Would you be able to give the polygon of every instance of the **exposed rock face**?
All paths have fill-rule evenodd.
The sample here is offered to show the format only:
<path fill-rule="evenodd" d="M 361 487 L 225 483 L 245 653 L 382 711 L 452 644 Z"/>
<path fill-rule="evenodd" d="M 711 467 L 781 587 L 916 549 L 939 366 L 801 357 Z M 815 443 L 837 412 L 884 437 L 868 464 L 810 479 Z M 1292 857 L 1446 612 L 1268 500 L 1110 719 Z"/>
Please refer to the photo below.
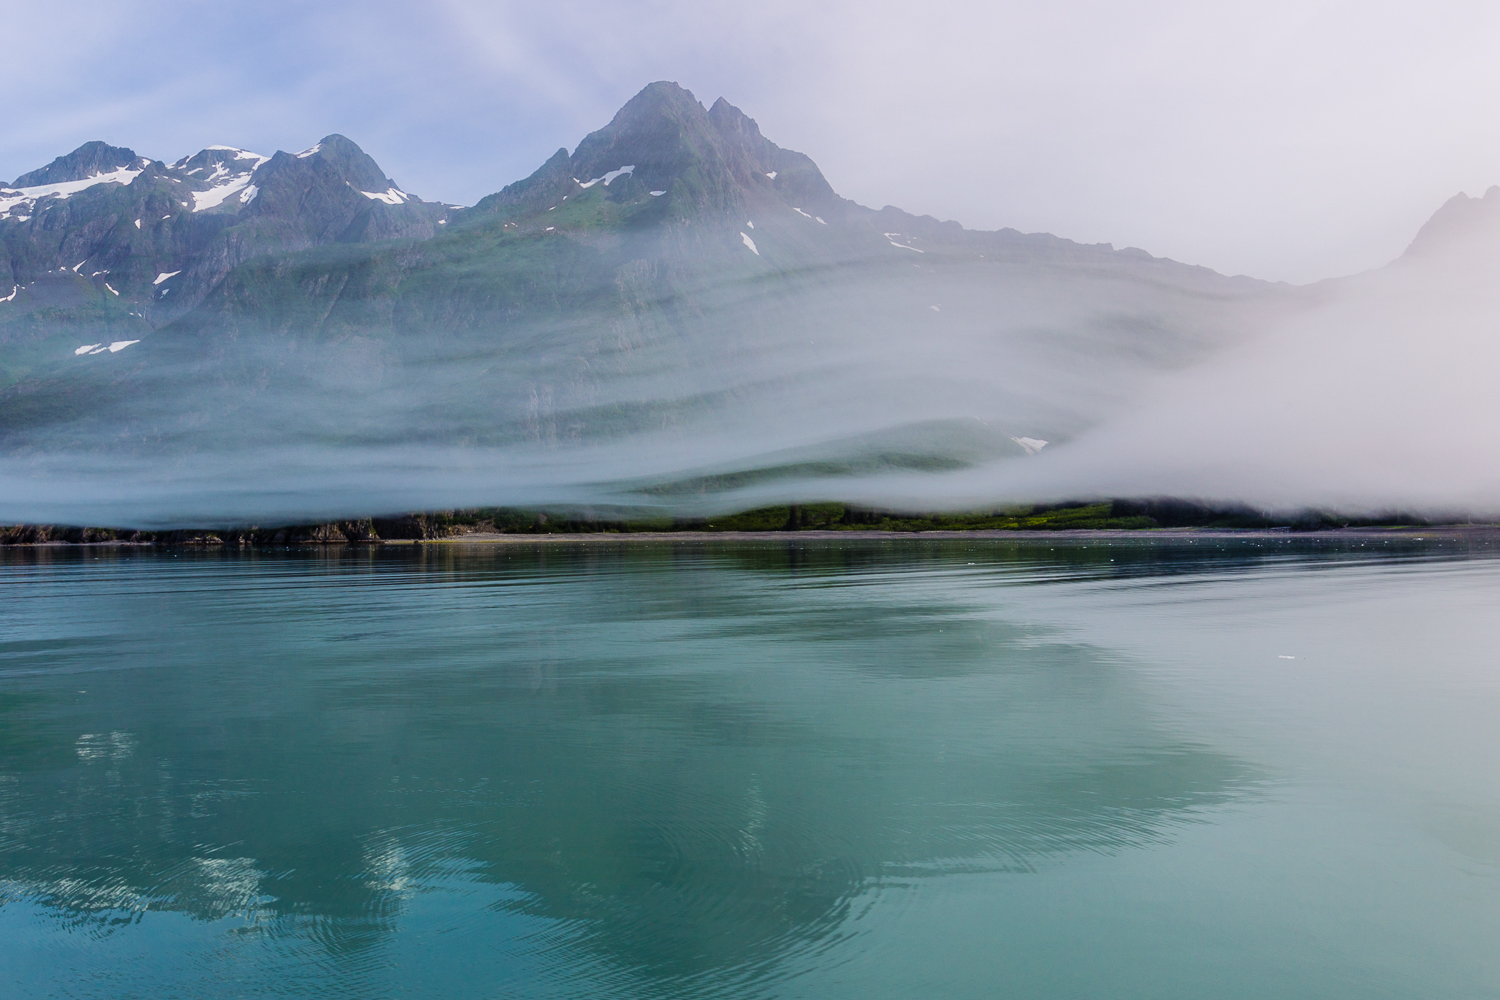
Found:
<path fill-rule="evenodd" d="M 622 201 L 660 190 L 663 210 L 680 219 L 708 212 L 735 214 L 774 195 L 826 216 L 841 212 L 845 205 L 809 157 L 774 145 L 762 136 L 756 123 L 722 98 L 707 111 L 690 92 L 671 82 L 652 83 L 625 105 L 607 126 L 586 136 L 571 156 L 562 148 L 532 175 L 475 205 L 480 212 L 511 206 L 551 205 L 594 184 L 604 184 L 610 198 Z"/>
<path fill-rule="evenodd" d="M 54 543 L 81 544 L 108 543 L 142 543 L 151 541 L 154 537 L 148 532 L 102 528 L 44 525 L 14 525 L 0 527 L 0 545 L 28 545 Z"/>
<path fill-rule="evenodd" d="M 200 546 L 270 546 L 279 545 L 367 543 L 380 541 L 371 520 L 367 518 L 322 524 L 268 528 L 188 529 L 152 532 L 127 529 L 42 525 L 22 525 L 0 526 L 0 545 L 77 544 L 119 543 Z M 409 515 L 420 522 L 426 515 Z M 439 537 L 398 535 L 393 537 Z"/>
<path fill-rule="evenodd" d="M 0 189 L 0 343 L 45 337 L 33 314 L 48 309 L 47 330 L 74 325 L 85 340 L 90 336 L 126 339 L 143 335 L 191 309 L 236 266 L 252 258 L 339 243 L 431 237 L 452 210 L 402 191 L 360 147 L 341 135 L 330 135 L 309 150 L 265 156 L 226 146 L 210 147 L 169 165 L 138 156 L 131 150 L 93 141 Z M 46 289 L 60 277 L 72 284 L 76 301 L 61 306 Z"/>
<path fill-rule="evenodd" d="M 3 187 L 20 188 L 84 180 L 95 175 L 106 174 L 134 165 L 144 165 L 145 161 L 138 157 L 133 150 L 111 146 L 101 141 L 92 141 L 86 143 L 71 153 L 59 157 L 46 166 L 21 175 L 11 184 Z"/>
<path fill-rule="evenodd" d="M 391 518 L 377 518 L 372 521 L 372 530 L 378 532 L 381 539 L 425 540 L 446 537 L 451 533 L 449 528 L 441 524 L 438 519 L 429 514 L 421 513 L 413 513 Z"/>
<path fill-rule="evenodd" d="M 364 518 L 309 525 L 147 531 L 129 529 L 44 525 L 22 525 L 0 526 L 0 545 L 79 544 L 121 543 L 179 546 L 225 546 L 234 547 L 326 544 L 355 544 L 376 543 L 386 540 L 433 540 L 468 533 L 478 529 L 494 530 L 491 524 L 453 524 L 449 513 L 425 513 L 419 512 L 384 518 Z"/>

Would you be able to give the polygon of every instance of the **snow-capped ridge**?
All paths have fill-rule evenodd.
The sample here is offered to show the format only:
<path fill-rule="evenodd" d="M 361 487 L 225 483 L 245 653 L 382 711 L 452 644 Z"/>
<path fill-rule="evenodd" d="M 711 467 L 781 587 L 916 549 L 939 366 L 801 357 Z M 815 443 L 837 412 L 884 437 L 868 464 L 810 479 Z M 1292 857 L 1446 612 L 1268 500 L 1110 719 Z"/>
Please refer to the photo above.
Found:
<path fill-rule="evenodd" d="M 64 199 L 95 186 L 105 184 L 129 185 L 144 171 L 144 163 L 140 168 L 122 167 L 110 172 L 94 174 L 84 179 L 43 184 L 19 188 L 0 188 L 0 215 L 6 215 L 18 206 L 24 205 L 29 208 L 44 198 L 54 197 Z"/>

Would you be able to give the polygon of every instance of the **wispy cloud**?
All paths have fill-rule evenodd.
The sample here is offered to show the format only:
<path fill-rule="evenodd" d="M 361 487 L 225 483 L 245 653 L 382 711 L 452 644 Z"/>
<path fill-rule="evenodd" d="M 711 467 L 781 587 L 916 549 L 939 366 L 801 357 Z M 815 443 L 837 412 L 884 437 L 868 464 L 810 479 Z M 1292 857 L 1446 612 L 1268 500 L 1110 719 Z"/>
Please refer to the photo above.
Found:
<path fill-rule="evenodd" d="M 1453 0 L 1426 5 L 1274 2 L 1251 9 L 1175 2 L 975 5 L 944 0 L 908 7 L 861 4 L 721 3 L 679 0 L 609 3 L 338 2 L 314 5 L 275 0 L 246 7 L 88 1 L 66 7 L 23 7 L 7 13 L 8 48 L 0 79 L 9 100 L 0 176 L 11 178 L 88 139 L 100 138 L 170 158 L 217 141 L 260 149 L 299 148 L 329 131 L 348 133 L 411 189 L 430 197 L 469 202 L 527 173 L 557 146 L 572 145 L 650 79 L 676 79 L 709 101 L 722 94 L 759 119 L 769 136 L 814 155 L 841 192 L 871 205 L 891 203 L 986 228 L 1008 226 L 1130 246 L 1223 270 L 1298 281 L 1358 270 L 1391 259 L 1434 206 L 1459 189 L 1477 193 L 1500 178 L 1500 133 L 1485 127 L 1500 92 L 1500 7 Z"/>

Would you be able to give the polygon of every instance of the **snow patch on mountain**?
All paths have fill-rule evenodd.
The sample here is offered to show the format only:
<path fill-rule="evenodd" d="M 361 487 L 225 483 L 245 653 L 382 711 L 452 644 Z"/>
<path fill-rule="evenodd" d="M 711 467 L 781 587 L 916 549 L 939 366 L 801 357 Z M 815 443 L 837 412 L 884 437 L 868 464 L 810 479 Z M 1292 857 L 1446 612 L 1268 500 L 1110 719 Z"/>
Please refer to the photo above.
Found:
<path fill-rule="evenodd" d="M 607 172 L 601 176 L 582 183 L 576 178 L 572 178 L 583 188 L 587 189 L 601 182 L 607 187 L 612 181 L 620 176 L 628 174 L 633 176 L 635 165 L 627 165 L 615 170 Z"/>
<path fill-rule="evenodd" d="M 1050 442 L 1029 437 L 1019 437 L 1011 436 L 1010 439 L 1022 447 L 1028 455 L 1034 455 L 1041 451 Z"/>
<path fill-rule="evenodd" d="M 393 186 L 384 192 L 378 192 L 360 191 L 364 196 L 372 200 L 376 200 L 391 206 L 400 205 L 411 196 Z"/>
<path fill-rule="evenodd" d="M 229 160 L 220 160 L 213 164 L 212 172 L 205 177 L 196 178 L 210 184 L 209 190 L 192 192 L 193 200 L 192 211 L 199 212 L 217 208 L 238 194 L 241 205 L 245 204 L 255 196 L 246 197 L 246 193 L 254 188 L 250 181 L 254 173 L 260 166 L 269 161 L 270 157 L 250 151 L 226 146 L 210 146 L 203 151 L 231 152 L 235 156 Z M 209 167 L 201 166 L 187 172 L 188 177 L 199 174 Z M 178 162 L 178 166 L 190 161 L 189 157 Z"/>
<path fill-rule="evenodd" d="M 129 184 L 142 173 L 141 169 L 123 167 L 113 171 L 97 174 L 82 180 L 62 182 L 19 188 L 0 188 L 0 215 L 9 214 L 13 208 L 23 205 L 29 209 L 39 200 L 48 197 L 67 198 L 76 193 L 101 184 Z"/>
<path fill-rule="evenodd" d="M 757 247 L 755 243 L 748 234 L 741 232 L 740 234 L 744 245 L 750 249 L 754 254 L 758 256 L 760 255 Z"/>
<path fill-rule="evenodd" d="M 894 237 L 899 237 L 903 235 L 899 233 L 883 233 L 882 235 L 886 238 L 891 245 L 899 248 L 911 250 L 920 253 L 925 253 L 924 250 L 904 244 L 895 242 Z"/>
<path fill-rule="evenodd" d="M 166 272 L 159 273 L 152 283 L 154 286 L 162 284 L 165 281 L 181 273 L 180 269 L 180 271 Z"/>
<path fill-rule="evenodd" d="M 219 206 L 232 196 L 243 191 L 249 184 L 249 176 L 245 175 L 230 182 L 213 187 L 206 191 L 192 192 L 194 203 L 193 212 L 205 211 Z"/>

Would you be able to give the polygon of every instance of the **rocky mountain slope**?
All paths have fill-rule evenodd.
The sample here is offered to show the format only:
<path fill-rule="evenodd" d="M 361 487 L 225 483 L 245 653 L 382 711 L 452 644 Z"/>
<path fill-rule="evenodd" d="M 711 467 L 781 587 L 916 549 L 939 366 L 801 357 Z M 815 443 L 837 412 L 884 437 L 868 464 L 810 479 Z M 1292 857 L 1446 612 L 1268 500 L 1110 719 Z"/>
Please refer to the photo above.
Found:
<path fill-rule="evenodd" d="M 217 145 L 170 164 L 138 156 L 133 151 L 93 141 L 0 189 L 0 284 L 8 285 L 0 327 L 0 344 L 19 344 L 56 334 L 61 323 L 104 334 L 141 336 L 191 309 L 238 264 L 255 257 L 335 243 L 407 237 L 430 237 L 450 210 L 404 193 L 353 142 L 334 134 L 302 153 L 268 156 Z"/>

